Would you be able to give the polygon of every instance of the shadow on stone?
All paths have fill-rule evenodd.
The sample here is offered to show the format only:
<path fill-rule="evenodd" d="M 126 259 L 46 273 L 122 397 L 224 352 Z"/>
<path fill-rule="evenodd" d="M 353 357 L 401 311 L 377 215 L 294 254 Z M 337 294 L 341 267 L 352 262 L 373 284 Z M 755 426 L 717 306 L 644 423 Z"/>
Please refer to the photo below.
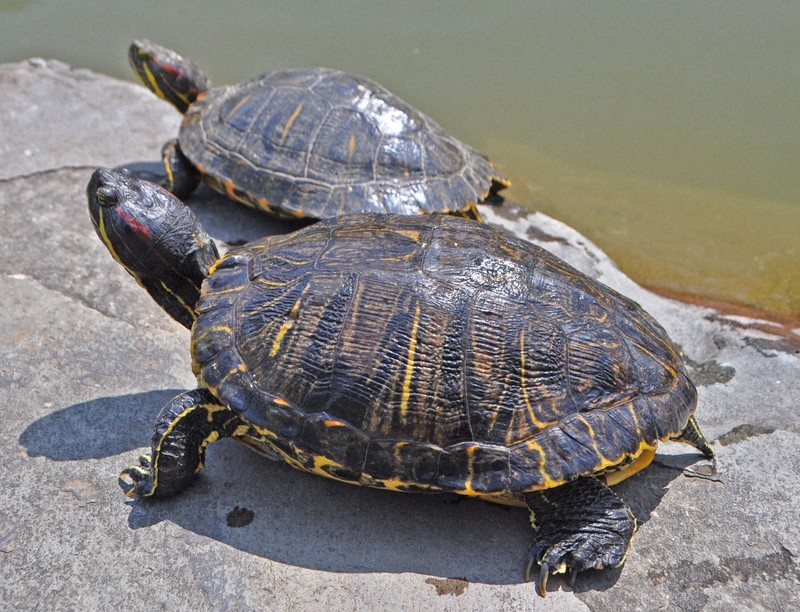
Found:
<path fill-rule="evenodd" d="M 615 492 L 627 502 L 637 517 L 639 528 L 650 520 L 651 514 L 657 507 L 672 482 L 683 475 L 683 470 L 697 463 L 704 464 L 708 463 L 701 455 L 690 450 L 682 455 L 661 455 L 657 454 L 653 462 L 648 468 L 614 487 Z M 634 538 L 633 547 L 637 543 Z"/>
<path fill-rule="evenodd" d="M 278 219 L 261 211 L 230 200 L 201 184 L 195 192 L 186 200 L 186 204 L 193 210 L 211 236 L 233 246 L 238 246 L 265 236 L 289 233 L 310 224 L 313 220 L 301 220 L 291 221 Z"/>
<path fill-rule="evenodd" d="M 409 572 L 460 579 L 484 584 L 514 584 L 523 582 L 523 568 L 532 534 L 527 510 L 466 499 L 453 495 L 411 495 L 360 488 L 313 476 L 254 455 L 229 439 L 208 448 L 207 467 L 195 484 L 174 499 L 130 501 L 129 527 L 137 530 L 167 520 L 199 535 L 219 541 L 245 552 L 285 564 L 331 572 Z M 615 488 L 636 512 L 640 525 L 648 520 L 670 484 L 682 471 L 655 465 Z M 619 580 L 624 569 L 582 573 L 572 590 L 579 592 L 606 590 Z M 243 507 L 253 513 L 246 526 L 229 526 L 229 514 Z M 570 590 L 559 577 L 551 577 L 548 590 Z"/>
<path fill-rule="evenodd" d="M 108 457 L 148 445 L 151 437 L 152 426 L 156 416 L 163 405 L 182 390 L 170 389 L 113 397 L 104 397 L 73 405 L 54 412 L 31 423 L 20 435 L 19 442 L 31 457 L 44 457 L 57 461 L 72 461 Z"/>

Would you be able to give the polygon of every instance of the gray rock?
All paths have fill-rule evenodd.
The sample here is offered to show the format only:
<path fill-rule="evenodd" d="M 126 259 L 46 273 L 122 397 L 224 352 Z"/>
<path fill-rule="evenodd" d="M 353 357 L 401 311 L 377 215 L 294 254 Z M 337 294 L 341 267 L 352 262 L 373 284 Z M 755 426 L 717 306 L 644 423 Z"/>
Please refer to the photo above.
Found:
<path fill-rule="evenodd" d="M 342 609 L 601 609 L 800 609 L 800 438 L 796 408 L 800 403 L 799 331 L 663 299 L 636 286 L 593 244 L 569 228 L 545 215 L 483 208 L 489 220 L 524 235 L 643 304 L 683 347 L 701 396 L 697 419 L 718 450 L 718 476 L 708 477 L 704 462 L 681 445 L 664 445 L 653 466 L 617 487 L 639 516 L 640 528 L 624 569 L 580 576 L 573 590 L 556 579 L 546 599 L 539 601 L 520 575 L 531 534 L 525 511 L 445 496 L 407 496 L 351 487 L 305 474 L 256 456 L 230 440 L 210 446 L 206 470 L 194 487 L 167 501 L 125 501 L 114 478 L 148 444 L 151 424 L 160 406 L 177 391 L 193 387 L 186 331 L 170 320 L 110 257 L 95 236 L 86 211 L 84 188 L 93 167 L 158 159 L 161 143 L 177 131 L 178 114 L 139 87 L 48 60 L 0 65 L 0 116 L 4 117 L 0 151 L 0 323 L 0 395 L 5 433 L 0 440 L 0 479 L 6 486 L 0 503 L 0 605 L 6 609 Z M 230 244 L 287 228 L 203 190 L 189 201 L 215 236 Z"/>

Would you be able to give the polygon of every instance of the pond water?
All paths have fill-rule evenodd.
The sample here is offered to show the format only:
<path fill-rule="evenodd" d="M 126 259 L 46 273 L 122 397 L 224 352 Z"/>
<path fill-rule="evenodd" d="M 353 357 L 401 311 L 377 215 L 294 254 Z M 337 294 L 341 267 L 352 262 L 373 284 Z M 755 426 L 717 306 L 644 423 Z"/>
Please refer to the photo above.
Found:
<path fill-rule="evenodd" d="M 441 123 L 450 132 L 488 154 L 513 181 L 508 198 L 563 220 L 597 242 L 632 278 L 653 289 L 754 307 L 800 321 L 800 2 L 622 2 L 543 2 L 411 1 L 384 3 L 356 0 L 313 2 L 301 0 L 206 2 L 190 1 L 0 0 L 0 62 L 36 57 L 52 58 L 133 81 L 125 53 L 132 38 L 149 38 L 191 57 L 216 84 L 232 83 L 275 68 L 329 66 L 373 78 Z"/>

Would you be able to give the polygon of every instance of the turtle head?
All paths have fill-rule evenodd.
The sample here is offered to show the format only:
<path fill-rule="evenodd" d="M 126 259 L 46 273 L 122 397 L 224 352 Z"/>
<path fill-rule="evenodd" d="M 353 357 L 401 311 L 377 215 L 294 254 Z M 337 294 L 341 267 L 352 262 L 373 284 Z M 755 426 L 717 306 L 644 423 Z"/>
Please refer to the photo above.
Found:
<path fill-rule="evenodd" d="M 199 94 L 209 89 L 210 83 L 201 71 L 188 59 L 173 51 L 146 40 L 135 40 L 129 48 L 129 60 L 132 67 L 144 84 L 158 96 L 174 105 L 181 113 L 185 113 L 188 108 L 197 98 Z"/>
<path fill-rule="evenodd" d="M 115 260 L 123 266 L 173 318 L 188 328 L 192 326 L 203 280 L 208 276 L 211 267 L 219 257 L 216 245 L 206 233 L 191 210 L 166 190 L 156 184 L 137 179 L 128 174 L 108 169 L 98 169 L 93 173 L 87 188 L 87 195 L 90 215 L 97 233 Z"/>

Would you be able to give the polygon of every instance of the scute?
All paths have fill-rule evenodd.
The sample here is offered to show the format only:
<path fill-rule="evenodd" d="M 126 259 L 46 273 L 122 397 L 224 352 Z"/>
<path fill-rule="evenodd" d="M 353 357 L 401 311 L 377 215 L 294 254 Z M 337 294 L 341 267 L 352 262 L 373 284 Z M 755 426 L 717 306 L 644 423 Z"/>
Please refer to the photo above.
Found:
<path fill-rule="evenodd" d="M 451 212 L 468 209 L 505 181 L 482 155 L 448 135 L 440 126 L 377 84 L 366 79 L 327 69 L 269 73 L 235 86 L 208 90 L 186 113 L 179 135 L 181 150 L 202 172 L 205 180 L 215 188 L 247 204 L 287 216 L 330 217 L 356 212 L 398 213 Z"/>
<path fill-rule="evenodd" d="M 566 350 L 569 393 L 578 411 L 585 411 L 612 406 L 628 399 L 637 391 L 636 373 L 631 363 L 628 350 L 621 335 L 614 330 L 593 323 L 568 335 Z"/>
<path fill-rule="evenodd" d="M 206 282 L 193 335 L 193 353 L 199 381 L 272 441 L 296 465 L 340 479 L 376 487 L 422 490 L 449 490 L 467 494 L 508 494 L 550 487 L 613 466 L 683 429 L 697 398 L 676 351 L 662 330 L 634 303 L 580 273 L 538 247 L 488 226 L 447 216 L 421 217 L 350 215 L 230 251 Z"/>

